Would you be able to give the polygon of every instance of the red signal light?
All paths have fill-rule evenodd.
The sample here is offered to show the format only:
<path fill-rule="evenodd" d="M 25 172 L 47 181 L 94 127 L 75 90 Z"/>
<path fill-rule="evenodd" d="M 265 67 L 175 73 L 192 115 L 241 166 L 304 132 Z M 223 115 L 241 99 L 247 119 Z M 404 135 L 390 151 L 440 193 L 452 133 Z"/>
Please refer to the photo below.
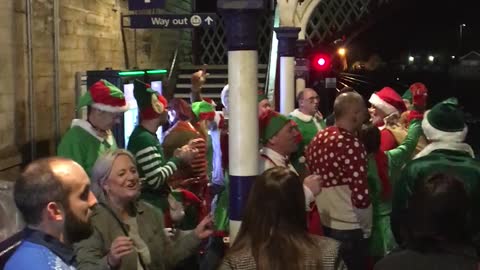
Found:
<path fill-rule="evenodd" d="M 314 56 L 313 61 L 313 67 L 318 70 L 326 70 L 329 68 L 331 61 L 329 56 L 324 54 L 318 54 Z"/>

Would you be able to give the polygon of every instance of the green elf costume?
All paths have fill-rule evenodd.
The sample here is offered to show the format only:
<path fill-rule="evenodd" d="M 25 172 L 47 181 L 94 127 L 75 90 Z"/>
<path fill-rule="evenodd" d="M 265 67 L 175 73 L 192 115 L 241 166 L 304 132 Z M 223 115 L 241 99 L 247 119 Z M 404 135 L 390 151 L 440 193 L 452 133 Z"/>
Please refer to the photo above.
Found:
<path fill-rule="evenodd" d="M 321 119 L 315 116 L 305 114 L 298 109 L 296 109 L 289 114 L 289 118 L 295 122 L 302 136 L 302 140 L 299 145 L 297 150 L 292 156 L 292 163 L 295 168 L 300 175 L 305 175 L 306 170 L 305 161 L 305 157 L 304 153 L 306 148 L 318 132 L 326 128 L 326 124 L 323 118 Z"/>
<path fill-rule="evenodd" d="M 134 156 L 136 160 L 139 173 L 142 180 L 142 199 L 161 209 L 164 214 L 166 227 L 172 227 L 174 223 L 178 228 L 185 229 L 193 229 L 204 214 L 201 209 L 201 202 L 199 198 L 192 193 L 184 189 L 178 189 L 172 190 L 166 181 L 177 171 L 180 166 L 181 160 L 174 155 L 170 158 L 166 159 L 161 145 L 156 134 L 146 129 L 140 124 L 132 132 L 127 148 Z M 149 120 L 159 118 L 162 114 L 166 114 L 167 100 L 157 92 L 152 89 L 149 85 L 137 80 L 134 83 L 134 96 L 137 102 L 140 120 Z"/>
<path fill-rule="evenodd" d="M 444 173 L 453 174 L 463 181 L 465 188 L 471 199 L 472 215 L 471 223 L 467 225 L 474 235 L 473 240 L 479 251 L 480 237 L 480 162 L 474 159 L 473 149 L 467 144 L 463 143 L 465 139 L 468 129 L 465 123 L 463 112 L 459 109 L 457 99 L 451 98 L 434 106 L 431 110 L 426 112 L 422 124 L 422 128 L 425 135 L 431 143 L 424 148 L 412 161 L 408 163 L 402 171 L 394 189 L 393 207 L 392 216 L 392 229 L 396 239 L 399 244 L 405 243 L 405 233 L 408 227 L 404 222 L 408 200 L 416 183 L 436 173 Z"/>
<path fill-rule="evenodd" d="M 370 255 L 375 258 L 379 258 L 385 256 L 397 246 L 390 228 L 391 201 L 391 197 L 389 193 L 385 198 L 385 189 L 379 175 L 376 161 L 374 155 L 377 151 L 375 149 L 374 153 L 369 153 L 368 168 L 367 176 L 368 180 L 369 192 L 373 208 L 373 212 L 372 231 L 370 241 Z M 419 139 L 422 134 L 421 123 L 421 114 L 412 111 L 411 115 L 415 114 L 417 116 L 410 123 L 407 136 L 403 142 L 397 147 L 391 150 L 385 152 L 388 163 L 388 178 L 391 186 L 395 183 L 401 169 L 414 155 L 415 148 Z M 366 142 L 370 138 L 361 138 Z"/>
<path fill-rule="evenodd" d="M 176 171 L 180 164 L 180 159 L 174 156 L 167 160 L 164 155 L 162 147 L 156 135 L 139 124 L 133 131 L 130 137 L 127 148 L 135 157 L 139 174 L 142 180 L 142 198 L 153 205 L 161 209 L 164 213 L 169 210 L 167 198 L 171 191 L 167 183 L 167 179 Z M 166 113 L 167 102 L 165 98 L 152 89 L 149 85 L 136 80 L 134 83 L 134 94 L 139 110 L 139 116 L 141 120 L 149 120 L 159 118 L 162 114 Z"/>
<path fill-rule="evenodd" d="M 80 164 L 89 175 L 93 165 L 99 156 L 108 151 L 117 149 L 117 145 L 114 136 L 110 130 L 102 131 L 97 128 L 88 120 L 78 119 L 74 119 L 69 130 L 64 135 L 58 147 L 57 154 L 59 156 L 69 158 Z M 80 108 L 87 106 L 103 111 L 113 113 L 122 113 L 128 110 L 128 107 L 124 97 L 123 92 L 114 85 L 105 80 L 100 80 L 91 86 L 85 94 L 80 99 L 78 106 Z M 104 136 L 101 134 L 107 134 Z"/>

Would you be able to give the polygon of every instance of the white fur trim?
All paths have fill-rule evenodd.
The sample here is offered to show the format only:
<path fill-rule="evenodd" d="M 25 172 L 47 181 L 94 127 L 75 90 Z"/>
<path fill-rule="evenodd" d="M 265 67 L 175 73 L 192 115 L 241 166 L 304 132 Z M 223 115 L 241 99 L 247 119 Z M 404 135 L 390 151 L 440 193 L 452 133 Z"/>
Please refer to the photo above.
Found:
<path fill-rule="evenodd" d="M 381 99 L 377 94 L 373 93 L 370 98 L 369 101 L 370 103 L 384 112 L 388 115 L 395 113 L 399 114 L 399 112 L 395 107 Z"/>
<path fill-rule="evenodd" d="M 290 113 L 290 116 L 296 117 L 302 121 L 305 122 L 310 122 L 312 120 L 313 116 L 309 115 L 307 115 L 302 112 L 298 109 L 295 109 L 294 111 Z"/>
<path fill-rule="evenodd" d="M 99 110 L 109 112 L 116 113 L 120 113 L 124 112 L 128 110 L 128 104 L 127 104 L 124 106 L 118 107 L 104 104 L 98 103 L 94 103 L 90 106 Z"/>
<path fill-rule="evenodd" d="M 460 152 L 464 152 L 468 153 L 473 159 L 475 157 L 473 149 L 467 144 L 465 143 L 458 142 L 436 141 L 438 142 L 433 142 L 429 144 L 420 152 L 413 158 L 416 159 L 426 156 L 432 152 L 436 150 L 451 150 Z"/>
<path fill-rule="evenodd" d="M 426 113 L 425 111 L 424 117 L 422 121 L 422 127 L 424 134 L 428 140 L 432 141 L 455 142 L 463 142 L 465 139 L 468 131 L 468 127 L 465 125 L 464 129 L 462 131 L 452 132 L 441 131 L 441 130 L 435 128 L 429 123 L 428 118 L 428 113 L 431 111 L 427 111 Z"/>
<path fill-rule="evenodd" d="M 221 92 L 221 99 L 222 105 L 227 108 L 228 108 L 228 100 L 229 90 L 229 86 L 228 84 L 224 86 Z"/>
<path fill-rule="evenodd" d="M 105 139 L 99 136 L 98 136 L 96 132 L 92 126 L 89 122 L 82 119 L 73 119 L 71 125 L 71 127 L 73 127 L 77 126 L 83 129 L 98 140 L 103 142 Z M 115 141 L 115 138 L 114 138 L 112 133 L 110 131 L 109 134 L 106 140 L 110 145 L 113 145 Z"/>

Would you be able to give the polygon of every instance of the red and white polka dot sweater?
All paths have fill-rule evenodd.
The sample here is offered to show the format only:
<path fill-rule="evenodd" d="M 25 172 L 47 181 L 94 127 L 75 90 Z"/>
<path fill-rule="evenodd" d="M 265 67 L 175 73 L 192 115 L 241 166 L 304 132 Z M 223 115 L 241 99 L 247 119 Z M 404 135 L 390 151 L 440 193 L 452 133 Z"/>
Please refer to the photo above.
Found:
<path fill-rule="evenodd" d="M 367 177 L 367 156 L 363 144 L 353 134 L 346 130 L 336 127 L 330 127 L 317 134 L 307 148 L 305 153 L 307 166 L 312 173 L 321 176 L 323 180 L 322 187 L 322 192 L 317 198 L 317 204 L 323 225 L 332 228 L 342 230 L 356 229 L 360 228 L 369 231 L 371 222 L 371 211 L 367 211 L 371 206 L 368 188 Z"/>

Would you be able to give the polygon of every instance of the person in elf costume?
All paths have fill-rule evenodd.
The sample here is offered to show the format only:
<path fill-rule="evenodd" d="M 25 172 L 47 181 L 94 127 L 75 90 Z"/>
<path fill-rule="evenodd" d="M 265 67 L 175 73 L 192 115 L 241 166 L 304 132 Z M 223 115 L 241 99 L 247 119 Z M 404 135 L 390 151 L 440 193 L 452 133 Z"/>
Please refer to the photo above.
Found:
<path fill-rule="evenodd" d="M 379 178 L 377 166 L 374 156 L 378 151 L 380 144 L 380 132 L 374 125 L 364 125 L 360 133 L 360 137 L 365 146 L 368 156 L 368 169 L 367 174 L 369 190 L 369 195 L 371 199 L 373 212 L 372 229 L 370 240 L 370 254 L 375 262 L 386 255 L 396 247 L 396 244 L 390 226 L 391 202 L 391 195 L 384 192 L 392 189 L 382 186 L 383 182 Z M 406 139 L 397 147 L 391 150 L 385 152 L 388 162 L 388 166 L 387 171 L 391 186 L 398 177 L 400 170 L 412 157 L 419 138 L 422 135 L 421 122 L 422 113 L 415 111 L 411 111 L 409 117 L 411 121 Z"/>
<path fill-rule="evenodd" d="M 216 127 L 214 120 L 216 115 L 215 108 L 215 103 L 209 99 L 208 99 L 192 103 L 192 111 L 194 115 L 194 120 L 192 120 L 192 124 L 201 135 L 205 142 L 205 153 L 200 152 L 197 156 L 202 158 L 202 160 L 197 160 L 192 163 L 192 168 L 204 176 L 202 181 L 198 187 L 198 191 L 201 197 L 204 201 L 205 206 L 208 212 L 210 212 L 213 198 L 211 178 L 212 174 L 209 166 L 212 162 L 215 155 L 221 157 L 220 148 L 217 149 L 216 153 L 213 152 L 214 148 L 212 143 L 211 131 L 215 131 Z M 219 138 L 213 137 L 216 138 L 215 145 L 219 147 Z M 207 162 L 203 162 L 204 159 Z M 219 169 L 221 172 L 221 167 Z"/>
<path fill-rule="evenodd" d="M 114 85 L 106 80 L 100 80 L 92 85 L 85 94 L 81 97 L 77 109 L 87 106 L 87 120 L 79 119 L 73 119 L 70 129 L 63 136 L 58 146 L 57 153 L 58 156 L 69 158 L 80 164 L 89 175 L 91 169 L 97 158 L 107 151 L 117 149 L 117 144 L 111 130 L 114 125 L 119 122 L 123 113 L 129 109 L 124 97 L 123 92 Z"/>
<path fill-rule="evenodd" d="M 177 170 L 181 162 L 189 164 L 196 155 L 197 150 L 187 145 L 175 151 L 174 156 L 170 159 L 166 161 L 162 147 L 156 135 L 158 128 L 167 122 L 167 102 L 165 98 L 152 89 L 149 85 L 135 79 L 134 84 L 134 94 L 139 110 L 139 115 L 140 123 L 133 131 L 130 137 L 127 149 L 132 153 L 136 160 L 142 182 L 142 190 L 141 197 L 163 211 L 167 228 L 173 226 L 172 222 L 179 223 L 184 215 L 183 209 L 177 202 L 176 198 L 184 199 L 188 199 L 197 200 L 193 194 L 180 195 L 172 196 L 176 193 L 190 193 L 185 190 L 174 190 L 172 195 L 171 187 L 167 184 L 167 180 Z"/>
<path fill-rule="evenodd" d="M 177 171 L 169 180 L 169 184 L 174 188 L 181 187 L 190 190 L 202 199 L 204 188 L 208 183 L 208 179 L 206 171 L 207 164 L 206 155 L 206 141 L 190 122 L 194 117 L 193 113 L 190 106 L 185 100 L 175 98 L 170 101 L 169 106 L 170 121 L 174 123 L 172 127 L 166 132 L 163 141 L 163 148 L 166 159 L 173 157 L 175 150 L 186 145 L 197 149 L 198 153 L 189 165 L 183 165 Z"/>
<path fill-rule="evenodd" d="M 472 216 L 470 222 L 466 225 L 473 235 L 472 242 L 477 246 L 477 255 L 480 250 L 480 162 L 474 159 L 474 153 L 472 148 L 464 142 L 468 130 L 463 113 L 458 104 L 458 100 L 453 97 L 433 106 L 431 110 L 426 111 L 422 124 L 423 132 L 430 143 L 404 167 L 394 188 L 391 222 L 392 230 L 398 243 L 404 246 L 408 241 L 408 226 L 405 222 L 407 203 L 417 182 L 437 173 L 447 173 L 458 177 L 463 183 L 471 201 Z"/>
<path fill-rule="evenodd" d="M 263 90 L 258 90 L 257 94 L 258 108 L 258 112 L 259 116 L 263 114 L 268 111 L 271 111 L 272 109 L 272 108 L 271 104 Z"/>
<path fill-rule="evenodd" d="M 274 111 L 268 111 L 260 115 L 259 123 L 260 139 L 263 146 L 259 153 L 259 174 L 273 167 L 279 166 L 287 168 L 298 175 L 298 173 L 289 160 L 289 156 L 296 151 L 298 146 L 302 139 L 299 131 L 294 122 L 285 116 Z M 318 175 L 310 175 L 302 179 L 305 196 L 305 201 L 309 226 L 309 231 L 314 234 L 322 235 L 323 234 L 320 222 L 314 202 L 316 196 L 320 193 L 321 179 Z M 312 218 L 314 216 L 317 218 Z"/>
<path fill-rule="evenodd" d="M 305 164 L 305 157 L 304 155 L 305 149 L 318 132 L 324 129 L 326 125 L 322 115 L 319 111 L 318 108 L 320 101 L 319 97 L 315 90 L 307 88 L 297 94 L 297 100 L 299 108 L 290 113 L 289 118 L 293 120 L 297 125 L 302 136 L 302 140 L 298 147 L 298 149 L 292 156 L 292 163 L 299 174 L 304 175 L 308 174 Z"/>
<path fill-rule="evenodd" d="M 405 92 L 402 96 L 402 98 L 407 109 L 407 111 L 403 112 L 400 117 L 399 122 L 386 127 L 391 131 L 397 142 L 399 144 L 405 140 L 408 132 L 408 128 L 410 111 L 415 109 L 415 107 L 422 107 L 423 110 L 426 106 L 426 100 L 428 91 L 426 87 L 423 83 L 417 82 L 411 85 Z M 418 154 L 427 144 L 426 138 L 422 135 L 420 137 L 416 147 L 415 154 Z M 419 105 L 414 106 L 412 93 L 416 93 L 417 99 L 415 102 Z"/>

